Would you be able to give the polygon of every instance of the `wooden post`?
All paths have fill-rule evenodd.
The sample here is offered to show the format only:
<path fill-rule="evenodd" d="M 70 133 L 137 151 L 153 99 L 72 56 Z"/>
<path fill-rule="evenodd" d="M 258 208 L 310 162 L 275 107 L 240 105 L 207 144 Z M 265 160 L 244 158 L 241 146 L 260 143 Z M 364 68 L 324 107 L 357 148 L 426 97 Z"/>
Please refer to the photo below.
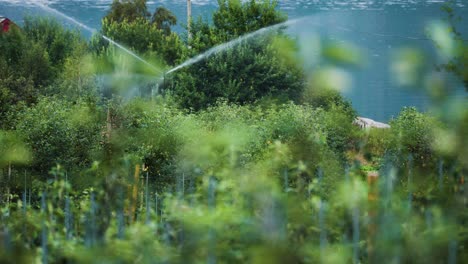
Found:
<path fill-rule="evenodd" d="M 9 162 L 8 163 L 8 176 L 7 193 L 7 207 L 10 208 L 10 189 L 12 169 L 11 161 Z"/>
<path fill-rule="evenodd" d="M 106 125 L 106 135 L 108 145 L 110 143 L 111 135 L 112 126 L 111 113 L 110 107 L 108 106 L 107 116 Z"/>
<path fill-rule="evenodd" d="M 129 187 L 131 187 L 131 193 L 130 202 L 129 207 L 130 205 L 129 212 L 129 222 L 132 223 L 136 220 L 136 215 L 135 215 L 137 207 L 138 199 L 138 188 L 140 172 L 140 166 L 138 163 L 135 167 L 135 170 L 134 177 L 133 181 Z"/>
<path fill-rule="evenodd" d="M 368 210 L 369 221 L 367 233 L 367 247 L 369 263 L 373 263 L 375 259 L 375 239 L 377 231 L 377 215 L 378 207 L 377 209 L 378 203 L 378 182 L 379 174 L 376 170 L 368 173 L 367 177 L 368 187 L 369 188 L 368 195 L 368 201 L 369 205 Z"/>

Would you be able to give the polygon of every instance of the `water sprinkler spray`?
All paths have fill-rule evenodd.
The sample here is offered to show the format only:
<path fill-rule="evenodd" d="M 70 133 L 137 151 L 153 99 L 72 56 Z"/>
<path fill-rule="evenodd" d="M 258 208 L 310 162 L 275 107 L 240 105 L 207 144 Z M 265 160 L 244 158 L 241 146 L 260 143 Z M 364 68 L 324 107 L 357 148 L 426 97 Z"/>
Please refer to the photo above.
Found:
<path fill-rule="evenodd" d="M 158 68 L 153 65 L 139 56 L 134 52 L 127 48 L 121 44 L 106 36 L 100 33 L 95 29 L 88 26 L 75 19 L 74 18 L 63 13 L 42 3 L 38 2 L 33 2 L 31 3 L 55 15 L 63 18 L 93 34 L 98 34 L 105 40 L 111 44 L 122 50 L 137 60 L 141 62 L 153 70 L 153 71 L 158 73 L 161 72 Z"/>

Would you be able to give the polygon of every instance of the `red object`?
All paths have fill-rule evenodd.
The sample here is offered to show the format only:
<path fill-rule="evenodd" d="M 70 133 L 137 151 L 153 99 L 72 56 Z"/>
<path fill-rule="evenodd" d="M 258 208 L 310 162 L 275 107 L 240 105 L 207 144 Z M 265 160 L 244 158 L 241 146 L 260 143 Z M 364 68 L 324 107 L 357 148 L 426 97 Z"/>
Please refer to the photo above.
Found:
<path fill-rule="evenodd" d="M 8 32 L 10 28 L 11 21 L 7 18 L 0 18 L 0 23 L 2 30 L 2 32 Z"/>

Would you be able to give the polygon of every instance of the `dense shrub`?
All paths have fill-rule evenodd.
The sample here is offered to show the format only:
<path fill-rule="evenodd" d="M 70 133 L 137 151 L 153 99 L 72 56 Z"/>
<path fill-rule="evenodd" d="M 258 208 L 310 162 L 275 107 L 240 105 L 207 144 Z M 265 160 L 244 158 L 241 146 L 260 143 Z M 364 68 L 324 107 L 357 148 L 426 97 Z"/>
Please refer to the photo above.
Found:
<path fill-rule="evenodd" d="M 98 150 L 100 146 L 101 130 L 102 125 L 99 120 L 96 106 L 79 101 L 75 103 L 58 99 L 45 97 L 40 99 L 37 105 L 26 109 L 18 115 L 19 119 L 16 128 L 19 134 L 25 139 L 25 143 L 32 149 L 33 159 L 32 168 L 42 176 L 46 176 L 52 167 L 59 163 L 68 170 L 81 169 L 90 165 L 93 160 L 92 156 L 93 152 Z"/>
<path fill-rule="evenodd" d="M 304 164 L 308 167 L 307 171 L 302 171 L 303 176 L 307 178 L 315 175 L 320 163 L 326 160 L 323 155 L 331 157 L 343 156 L 347 144 L 340 149 L 336 149 L 337 143 L 329 144 L 338 141 L 339 134 L 331 123 L 333 117 L 321 109 L 314 109 L 308 106 L 295 105 L 291 103 L 283 105 L 272 105 L 268 107 L 241 106 L 224 102 L 195 114 L 185 114 L 171 104 L 158 101 L 136 100 L 117 108 L 113 108 L 113 129 L 111 139 L 113 157 L 120 159 L 126 156 L 131 156 L 145 163 L 152 181 L 157 183 L 158 189 L 175 185 L 177 176 L 184 173 L 189 174 L 201 164 L 185 163 L 187 153 L 195 151 L 194 156 L 202 155 L 203 149 L 213 143 L 220 144 L 215 150 L 204 150 L 208 153 L 221 151 L 215 159 L 229 160 L 229 156 L 233 154 L 228 149 L 235 148 L 236 166 L 245 166 L 263 160 L 275 144 L 286 144 L 291 151 L 291 155 L 283 165 L 284 169 L 293 168 Z M 218 165 L 226 166 L 225 161 L 212 161 Z M 327 167 L 333 163 L 325 162 L 320 166 Z M 315 149 L 312 156 L 308 150 Z M 211 167 L 208 162 L 206 169 Z M 334 115 L 339 115 L 337 110 Z M 236 134 L 229 132 L 234 130 Z"/>
<path fill-rule="evenodd" d="M 213 14 L 213 19 L 214 27 L 226 37 L 224 41 L 238 37 L 247 33 L 255 31 L 265 27 L 280 23 L 286 21 L 287 17 L 276 9 L 278 2 L 269 0 L 265 1 L 247 1 L 243 3 L 239 1 L 225 0 L 218 1 L 219 7 Z"/>
<path fill-rule="evenodd" d="M 174 65 L 179 62 L 181 58 L 185 55 L 185 48 L 181 40 L 177 34 L 173 33 L 168 34 L 162 29 L 158 28 L 156 24 L 153 24 L 148 20 L 144 18 L 138 18 L 133 21 L 126 21 L 118 22 L 104 19 L 103 24 L 102 33 L 106 36 L 124 45 L 139 54 L 147 54 L 154 58 L 160 63 L 168 65 Z M 108 43 L 102 43 L 96 42 L 94 49 L 100 50 L 99 46 L 103 44 L 107 47 Z"/>
<path fill-rule="evenodd" d="M 0 86 L 2 90 L 1 96 L 2 106 L 2 115 L 11 107 L 16 105 L 21 102 L 28 104 L 35 102 L 36 97 L 41 91 L 44 85 L 51 84 L 53 75 L 48 54 L 45 48 L 38 43 L 33 42 L 26 37 L 24 33 L 14 28 L 13 30 L 5 34 L 0 34 L 0 48 L 2 51 L 0 54 Z"/>
<path fill-rule="evenodd" d="M 378 129 L 374 128 L 369 130 L 364 133 L 362 145 L 358 147 L 360 147 L 363 152 L 365 158 L 370 161 L 374 161 L 374 159 L 378 159 L 382 157 L 386 154 L 390 147 L 392 131 L 389 129 Z"/>
<path fill-rule="evenodd" d="M 85 41 L 78 32 L 65 29 L 60 23 L 52 19 L 33 17 L 26 18 L 22 29 L 14 28 L 6 34 L 0 34 L 0 68 L 0 119 L 4 128 L 6 123 L 11 128 L 14 122 L 5 120 L 8 116 L 7 112 L 17 111 L 21 109 L 22 105 L 30 105 L 36 102 L 39 95 L 50 94 L 51 91 L 57 93 L 59 89 L 49 89 L 48 87 L 55 83 L 60 83 L 63 71 L 71 57 L 82 56 L 87 49 L 87 45 Z"/>
<path fill-rule="evenodd" d="M 391 120 L 390 124 L 392 133 L 392 137 L 390 145 L 390 149 L 391 153 L 396 160 L 394 164 L 398 164 L 402 165 L 407 164 L 407 160 L 410 154 L 414 160 L 415 165 L 422 168 L 426 167 L 430 168 L 434 168 L 435 162 L 435 154 L 433 148 L 433 144 L 435 140 L 434 130 L 440 125 L 435 118 L 418 111 L 413 107 L 403 109 L 396 119 Z"/>
<path fill-rule="evenodd" d="M 121 22 L 125 20 L 132 22 L 135 20 L 142 18 L 149 18 L 150 14 L 147 7 L 146 0 L 114 0 L 108 13 L 105 18 L 110 21 Z"/>
<path fill-rule="evenodd" d="M 169 88 L 183 107 L 198 110 L 213 106 L 219 99 L 238 104 L 249 104 L 267 98 L 273 98 L 283 102 L 290 100 L 297 101 L 302 93 L 304 84 L 304 75 L 297 63 L 292 63 L 286 54 L 298 50 L 293 40 L 282 37 L 288 41 L 281 41 L 283 45 L 279 45 L 277 39 L 282 33 L 274 31 L 270 34 L 264 34 L 243 42 L 234 44 L 226 50 L 222 50 L 185 69 L 175 72 Z M 283 22 L 287 19 L 281 12 L 277 10 L 275 1 L 219 1 L 219 7 L 213 14 L 213 26 L 198 18 L 193 24 L 193 36 L 188 43 L 190 48 L 189 52 L 193 57 L 212 47 L 229 41 L 262 28 Z"/>
<path fill-rule="evenodd" d="M 139 99 L 130 102 L 124 105 L 116 111 L 118 122 L 117 127 L 113 132 L 112 139 L 112 143 L 118 150 L 116 157 L 127 155 L 135 157 L 138 162 L 143 162 L 148 169 L 149 174 L 153 180 L 158 185 L 158 189 L 163 189 L 174 184 L 177 171 L 175 169 L 176 157 L 185 139 L 182 134 L 184 120 L 187 119 L 173 104 L 160 101 L 150 101 Z"/>
<path fill-rule="evenodd" d="M 218 100 L 223 99 L 231 103 L 244 104 L 254 103 L 264 98 L 276 98 L 281 101 L 298 100 L 303 90 L 304 80 L 302 72 L 297 66 L 293 67 L 283 59 L 279 51 L 270 43 L 271 36 L 256 41 L 245 43 L 224 51 L 175 74 L 171 81 L 171 89 L 174 96 L 183 107 L 198 110 L 214 105 Z"/>
<path fill-rule="evenodd" d="M 321 108 L 325 110 L 331 110 L 335 108 L 339 108 L 350 118 L 356 118 L 356 113 L 351 104 L 348 100 L 344 98 L 340 92 L 336 90 L 323 88 L 309 88 L 304 91 L 301 99 L 303 103 L 309 104 L 313 107 L 317 108 Z"/>
<path fill-rule="evenodd" d="M 67 29 L 60 24 L 57 20 L 51 18 L 31 17 L 26 17 L 22 31 L 28 40 L 38 44 L 46 50 L 48 58 L 50 59 L 51 66 L 54 70 L 53 77 L 57 76 L 64 64 L 66 59 L 72 55 L 74 51 L 82 45 L 86 45 L 86 41 L 81 35 L 79 31 Z"/>

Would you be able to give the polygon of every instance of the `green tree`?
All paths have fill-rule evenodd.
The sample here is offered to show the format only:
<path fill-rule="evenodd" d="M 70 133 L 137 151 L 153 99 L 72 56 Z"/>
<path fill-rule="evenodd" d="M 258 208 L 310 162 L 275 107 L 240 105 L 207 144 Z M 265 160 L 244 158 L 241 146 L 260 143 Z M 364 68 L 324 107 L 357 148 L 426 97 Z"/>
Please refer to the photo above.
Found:
<path fill-rule="evenodd" d="M 218 44 L 223 42 L 224 38 L 221 35 L 217 34 L 217 29 L 211 25 L 201 17 L 198 17 L 196 20 L 192 21 L 191 27 L 192 37 L 189 41 L 189 45 L 191 49 L 191 56 L 195 56 L 197 54 L 201 53 Z"/>
<path fill-rule="evenodd" d="M 45 49 L 49 58 L 54 71 L 54 77 L 57 76 L 63 67 L 66 59 L 74 53 L 76 49 L 86 44 L 86 42 L 79 31 L 66 29 L 56 20 L 51 18 L 33 17 L 26 17 L 24 23 L 23 32 L 28 40 L 38 43 Z"/>
<path fill-rule="evenodd" d="M 11 128 L 12 124 L 7 119 L 15 120 L 10 117 L 9 112 L 21 109 L 23 105 L 29 105 L 36 102 L 36 97 L 43 91 L 42 86 L 52 83 L 52 71 L 48 55 L 44 48 L 39 44 L 27 39 L 23 33 L 16 28 L 5 34 L 0 34 L 0 48 L 2 51 L 0 54 L 0 120 L 2 128 Z"/>
<path fill-rule="evenodd" d="M 147 7 L 146 0 L 114 0 L 108 13 L 105 18 L 111 21 L 119 23 L 126 20 L 131 22 L 136 20 L 140 18 L 144 18 L 147 19 L 150 15 Z"/>
<path fill-rule="evenodd" d="M 42 97 L 35 106 L 26 109 L 18 114 L 18 123 L 16 127 L 17 131 L 24 139 L 27 146 L 31 148 L 33 157 L 32 167 L 34 171 L 41 173 L 41 175 L 47 175 L 50 169 L 57 164 L 61 164 L 68 169 L 84 168 L 92 162 L 92 154 L 99 149 L 100 145 L 101 131 L 101 125 L 99 121 L 99 111 L 94 105 L 81 101 L 72 102 L 51 97 Z"/>
<path fill-rule="evenodd" d="M 239 0 L 218 0 L 219 7 L 213 14 L 213 22 L 216 29 L 226 35 L 226 40 L 235 38 L 244 34 L 255 31 L 262 28 L 283 22 L 287 20 L 286 16 L 276 10 L 277 5 L 277 1 L 265 0 L 257 1 L 259 0 L 250 0 L 244 4 Z"/>
<path fill-rule="evenodd" d="M 278 48 L 276 41 L 281 34 L 274 32 L 257 37 L 253 40 L 248 40 L 236 46 L 230 47 L 174 75 L 172 89 L 175 96 L 184 107 L 199 110 L 215 104 L 217 100 L 224 99 L 231 103 L 245 104 L 255 102 L 263 98 L 281 98 L 281 100 L 298 100 L 303 87 L 303 74 L 297 63 L 291 63 L 290 58 L 286 58 L 285 54 L 294 52 L 297 48 L 294 42 L 286 37 L 282 36 L 287 50 Z M 261 28 L 283 22 L 286 18 L 283 14 L 276 10 L 276 2 L 268 1 L 251 1 L 244 3 L 237 1 L 219 1 L 219 7 L 213 14 L 213 27 L 200 18 L 193 23 L 193 37 L 189 43 L 193 55 L 208 49 L 216 45 Z"/>
<path fill-rule="evenodd" d="M 167 36 L 171 34 L 171 27 L 177 24 L 177 19 L 175 15 L 169 10 L 163 7 L 158 7 L 155 11 L 152 17 L 151 22 L 156 25 L 157 28 L 163 31 L 166 36 L 167 34 Z"/>
<path fill-rule="evenodd" d="M 62 82 L 62 78 L 66 76 L 62 74 L 68 59 L 78 53 L 77 51 L 81 50 L 80 56 L 87 51 L 87 45 L 84 39 L 80 36 L 79 32 L 65 29 L 56 21 L 48 18 L 26 17 L 23 29 L 14 28 L 7 33 L 0 35 L 0 48 L 2 51 L 0 54 L 0 118 L 2 121 L 2 126 L 10 126 L 14 125 L 4 119 L 9 116 L 11 120 L 16 120 L 8 112 L 20 110 L 22 105 L 27 106 L 36 102 L 39 95 L 44 95 L 51 91 L 57 93 L 61 93 L 61 89 L 51 89 L 50 87 Z"/>
<path fill-rule="evenodd" d="M 49 54 L 44 46 L 40 43 L 30 39 L 27 36 L 23 31 L 13 30 L 5 34 L 0 35 L 0 47 L 2 50 L 0 57 L 6 63 L 1 66 L 4 70 L 0 73 L 1 77 L 0 81 L 6 82 L 10 82 L 22 77 L 29 79 L 37 86 L 44 86 L 50 84 L 52 81 L 54 76 Z"/>
<path fill-rule="evenodd" d="M 434 117 L 417 111 L 413 106 L 409 108 L 404 108 L 398 116 L 398 117 L 390 122 L 391 128 L 392 136 L 389 148 L 390 152 L 396 158 L 395 163 L 401 166 L 407 164 L 408 155 L 412 154 L 416 166 L 420 168 L 434 168 L 435 164 L 435 152 L 433 148 L 435 137 L 435 130 L 440 124 Z"/>
<path fill-rule="evenodd" d="M 276 48 L 272 44 L 268 45 L 266 40 L 243 44 L 232 48 L 188 68 L 175 75 L 173 79 L 173 94 L 183 107 L 199 110 L 214 105 L 220 98 L 232 103 L 245 104 L 256 102 L 263 98 L 274 98 L 283 100 L 297 100 L 300 96 L 303 86 L 302 71 L 297 67 L 293 67 L 284 61 Z"/>
<path fill-rule="evenodd" d="M 168 10 L 162 7 L 157 8 L 150 21 L 148 11 L 147 13 L 146 1 L 135 0 L 131 1 L 114 1 L 109 13 L 102 19 L 102 33 L 106 36 L 122 44 L 141 55 L 154 58 L 160 63 L 167 65 L 174 65 L 183 57 L 185 53 L 183 44 L 178 35 L 170 31 L 171 27 L 177 23 L 177 18 Z M 99 36 L 95 36 L 91 42 L 91 47 L 98 55 L 107 50 L 110 45 Z"/>
<path fill-rule="evenodd" d="M 184 55 L 184 46 L 178 35 L 174 33 L 166 35 L 164 31 L 158 28 L 156 24 L 153 24 L 148 20 L 144 18 L 138 18 L 133 21 L 127 21 L 117 22 L 109 20 L 105 18 L 103 22 L 102 30 L 105 35 L 118 42 L 121 43 L 140 54 L 144 54 L 153 55 L 161 61 L 168 65 L 173 65 Z"/>

